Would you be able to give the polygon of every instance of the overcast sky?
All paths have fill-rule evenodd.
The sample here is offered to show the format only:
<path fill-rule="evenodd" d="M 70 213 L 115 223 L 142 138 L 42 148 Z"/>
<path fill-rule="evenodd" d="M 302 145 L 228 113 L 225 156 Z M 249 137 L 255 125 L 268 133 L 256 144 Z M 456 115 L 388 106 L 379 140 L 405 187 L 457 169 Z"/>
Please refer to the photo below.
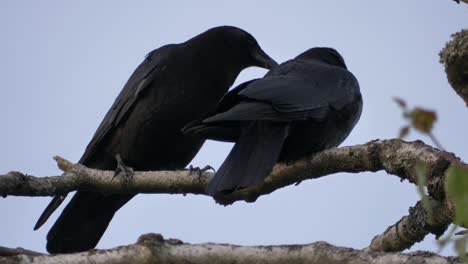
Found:
<path fill-rule="evenodd" d="M 72 161 L 78 160 L 103 117 L 132 72 L 148 52 L 165 44 L 182 42 L 214 26 L 231 25 L 243 28 L 255 36 L 263 49 L 280 63 L 312 47 L 327 46 L 336 48 L 344 57 L 349 69 L 359 80 L 364 101 L 364 109 L 360 121 L 343 145 L 361 144 L 374 139 L 394 138 L 404 123 L 400 110 L 392 100 L 395 95 L 404 98 L 408 103 L 436 110 L 438 115 L 435 132 L 445 148 L 458 154 L 462 159 L 468 156 L 464 133 L 468 130 L 466 107 L 449 86 L 438 53 L 452 34 L 468 26 L 468 9 L 466 4 L 458 5 L 450 0 L 340 1 L 163 1 L 36 1 L 6 0 L 0 2 L 0 121 L 0 174 L 13 170 L 40 176 L 61 174 L 51 157 L 60 155 Z M 339 174 L 281 189 L 250 204 L 239 202 L 227 207 L 218 206 L 210 197 L 189 195 L 139 195 L 118 212 L 98 245 L 101 249 L 135 242 L 139 235 L 152 232 L 189 242 L 218 242 L 244 245 L 306 243 L 322 240 L 336 245 L 360 248 L 367 247 L 372 238 L 400 219 L 418 199 L 416 188 L 407 182 L 402 182 L 396 177 L 380 173 Z M 32 231 L 33 225 L 51 198 L 8 197 L 0 200 L 0 246 L 21 247 L 45 252 L 45 237 L 58 212 L 38 231 Z M 230 150 L 231 144 L 208 142 L 192 162 L 196 166 L 212 165 L 217 169 Z M 236 83 L 264 75 L 265 70 L 250 68 L 241 73 Z M 437 250 L 434 236 L 428 236 L 423 242 L 410 249 Z M 420 139 L 431 144 L 426 136 L 412 132 L 409 140 Z M 453 250 L 447 249 L 443 254 L 451 254 Z"/>

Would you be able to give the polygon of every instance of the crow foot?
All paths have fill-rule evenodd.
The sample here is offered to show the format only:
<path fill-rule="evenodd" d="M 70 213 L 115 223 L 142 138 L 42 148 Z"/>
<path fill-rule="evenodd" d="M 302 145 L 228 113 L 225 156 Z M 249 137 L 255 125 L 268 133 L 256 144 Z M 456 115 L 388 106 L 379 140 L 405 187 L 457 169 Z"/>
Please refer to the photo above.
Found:
<path fill-rule="evenodd" d="M 114 170 L 114 175 L 112 179 L 113 181 L 115 177 L 119 176 L 123 177 L 125 184 L 129 184 L 133 177 L 134 173 L 134 171 L 132 167 L 126 166 L 121 157 L 120 154 L 116 154 L 115 158 L 117 162 L 117 167 L 115 171 Z"/>
<path fill-rule="evenodd" d="M 197 172 L 198 176 L 198 179 L 201 183 L 201 177 L 203 172 L 205 172 L 209 170 L 213 170 L 211 171 L 216 172 L 214 168 L 212 166 L 208 165 L 202 168 L 198 167 L 194 167 L 191 165 L 190 164 L 188 171 L 189 169 L 189 175 L 192 175 L 193 172 Z"/>

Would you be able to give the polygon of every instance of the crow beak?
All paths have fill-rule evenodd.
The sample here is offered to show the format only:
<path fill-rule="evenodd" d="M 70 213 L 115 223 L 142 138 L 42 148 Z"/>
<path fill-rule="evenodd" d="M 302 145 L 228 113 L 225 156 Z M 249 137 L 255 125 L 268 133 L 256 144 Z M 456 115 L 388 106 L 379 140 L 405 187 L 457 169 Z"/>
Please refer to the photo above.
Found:
<path fill-rule="evenodd" d="M 275 67 L 278 66 L 278 63 L 265 53 L 262 49 L 259 48 L 257 49 L 252 50 L 251 54 L 255 62 L 255 64 L 253 65 L 260 67 L 265 68 L 270 70 Z"/>

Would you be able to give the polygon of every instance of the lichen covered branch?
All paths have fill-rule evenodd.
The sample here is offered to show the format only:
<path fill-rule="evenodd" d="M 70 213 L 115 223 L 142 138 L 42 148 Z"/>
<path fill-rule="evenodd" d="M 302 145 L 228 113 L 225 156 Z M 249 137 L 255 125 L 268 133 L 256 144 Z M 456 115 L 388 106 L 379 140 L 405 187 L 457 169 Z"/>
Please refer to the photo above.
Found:
<path fill-rule="evenodd" d="M 326 263 L 330 264 L 339 263 L 367 264 L 378 263 L 394 264 L 416 263 L 439 264 L 462 263 L 458 258 L 450 257 L 443 257 L 427 252 L 417 252 L 408 254 L 375 252 L 364 250 L 357 250 L 349 248 L 337 247 L 324 242 L 316 242 L 311 244 L 301 245 L 255 246 L 239 246 L 235 245 L 206 243 L 200 244 L 190 244 L 174 239 L 165 239 L 159 234 L 147 234 L 140 237 L 136 244 L 105 250 L 93 250 L 88 252 L 72 254 L 36 256 L 21 255 L 5 258 L 0 257 L 0 262 L 13 263 L 34 263 L 38 264 L 45 263 L 109 263 L 113 264 L 122 263 L 189 263 L 196 264 L 215 263 L 219 264 L 228 263 L 258 264 L 267 263 L 271 264 L 280 263 Z"/>
<path fill-rule="evenodd" d="M 468 31 L 466 29 L 452 35 L 452 40 L 447 43 L 440 53 L 440 61 L 445 67 L 445 69 L 449 83 L 456 92 L 465 102 L 468 107 Z"/>
<path fill-rule="evenodd" d="M 242 200 L 249 202 L 253 202 L 259 197 L 270 193 L 280 188 L 306 180 L 317 178 L 340 172 L 349 172 L 353 173 L 369 171 L 373 172 L 383 170 L 404 180 L 417 184 L 417 165 L 423 162 L 426 168 L 426 183 L 433 211 L 437 213 L 437 217 L 428 218 L 425 210 L 420 203 L 410 209 L 410 213 L 373 240 L 369 249 L 377 251 L 398 251 L 408 248 L 415 243 L 421 240 L 429 233 L 440 235 L 452 221 L 454 208 L 452 203 L 446 201 L 445 189 L 444 185 L 446 172 L 452 163 L 462 164 L 454 154 L 439 150 L 427 145 L 420 141 L 408 142 L 397 139 L 377 140 L 360 145 L 330 149 L 310 156 L 290 164 L 278 163 L 262 184 L 246 189 L 237 191 L 216 201 L 226 205 Z M 133 178 L 128 184 L 122 179 L 113 179 L 114 172 L 110 171 L 103 171 L 87 168 L 79 164 L 74 164 L 56 156 L 59 167 L 65 172 L 62 176 L 44 177 L 40 178 L 26 175 L 18 172 L 13 172 L 0 176 L 0 195 L 48 196 L 66 193 L 77 190 L 85 190 L 106 193 L 138 193 L 205 194 L 204 188 L 214 174 L 205 172 L 199 177 L 197 173 L 191 175 L 187 170 L 175 171 L 136 172 Z"/>
<path fill-rule="evenodd" d="M 409 209 L 409 215 L 403 217 L 395 224 L 387 228 L 387 229 L 384 233 L 377 236 L 373 239 L 369 247 L 370 250 L 379 251 L 390 251 L 395 252 L 402 251 L 409 248 L 416 243 L 422 241 L 426 235 L 430 233 L 434 234 L 437 238 L 441 236 L 452 222 L 454 213 L 447 204 L 430 198 L 429 200 L 429 204 L 432 214 L 429 214 L 421 201 Z"/>
<path fill-rule="evenodd" d="M 444 174 L 451 163 L 458 160 L 453 154 L 438 150 L 419 141 L 407 142 L 397 139 L 377 140 L 360 145 L 329 149 L 289 164 L 280 163 L 275 166 L 271 174 L 262 184 L 232 193 L 223 200 L 227 205 L 240 200 L 252 202 L 262 195 L 268 194 L 280 188 L 306 180 L 317 178 L 340 172 L 352 172 L 352 173 L 383 170 L 404 180 L 415 183 L 417 178 L 415 169 L 417 162 L 425 162 L 428 172 L 426 181 L 430 195 L 437 200 L 443 200 L 445 196 L 444 191 Z M 113 180 L 113 171 L 103 171 L 87 168 L 79 164 L 73 164 L 61 158 L 56 157 L 59 167 L 66 172 L 61 176 L 39 177 L 30 176 L 17 172 L 11 172 L 5 175 L 0 175 L 0 195 L 39 196 L 51 196 L 66 193 L 77 190 L 84 190 L 107 193 L 138 193 L 205 194 L 204 189 L 213 174 L 206 172 L 199 177 L 196 173 L 191 175 L 187 170 L 173 171 L 158 171 L 136 172 L 131 182 L 127 184 L 121 179 L 117 178 Z"/>

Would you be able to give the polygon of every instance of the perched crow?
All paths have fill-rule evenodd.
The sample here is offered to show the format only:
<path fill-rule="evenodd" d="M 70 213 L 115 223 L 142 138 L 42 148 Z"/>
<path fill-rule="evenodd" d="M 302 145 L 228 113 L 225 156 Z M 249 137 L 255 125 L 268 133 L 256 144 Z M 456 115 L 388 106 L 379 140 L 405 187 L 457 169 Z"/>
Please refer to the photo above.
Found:
<path fill-rule="evenodd" d="M 117 169 L 125 174 L 131 174 L 130 168 L 140 171 L 151 170 L 169 170 L 182 169 L 189 163 L 199 150 L 204 142 L 202 138 L 182 135 L 181 129 L 188 123 L 203 117 L 206 113 L 215 109 L 217 103 L 233 83 L 240 72 L 251 65 L 270 69 L 278 64 L 259 47 L 255 38 L 245 31 L 235 27 L 223 26 L 211 29 L 183 43 L 166 45 L 149 53 L 146 58 L 138 67 L 128 81 L 101 123 L 79 162 L 88 167 L 105 170 Z M 47 235 L 47 250 L 51 253 L 64 253 L 85 251 L 95 247 L 116 212 L 135 195 L 105 195 L 100 193 L 79 191 L 73 197 Z M 57 196 L 48 206 L 34 228 L 39 228 L 63 200 L 64 196 Z"/>
<path fill-rule="evenodd" d="M 260 183 L 268 176 L 276 162 L 290 162 L 307 155 L 337 146 L 348 136 L 360 117 L 362 109 L 362 99 L 357 79 L 348 70 L 342 57 L 336 50 L 329 48 L 312 48 L 268 72 L 263 78 L 243 83 L 225 95 L 214 112 L 200 121 L 195 121 L 185 127 L 183 133 L 199 135 L 209 139 L 222 141 L 235 142 L 234 147 L 207 187 L 207 192 L 216 198 L 233 191 Z"/>

